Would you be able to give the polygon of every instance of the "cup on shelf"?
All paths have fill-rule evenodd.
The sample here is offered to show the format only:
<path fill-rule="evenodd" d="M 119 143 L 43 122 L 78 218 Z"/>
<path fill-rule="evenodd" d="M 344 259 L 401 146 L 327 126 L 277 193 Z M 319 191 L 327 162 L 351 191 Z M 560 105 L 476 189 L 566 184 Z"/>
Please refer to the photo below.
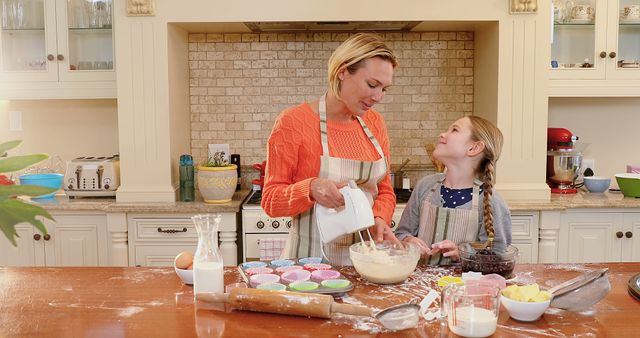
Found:
<path fill-rule="evenodd" d="M 109 69 L 108 66 L 108 62 L 106 61 L 95 61 L 93 65 L 93 69 L 98 70 L 104 70 Z"/>
<path fill-rule="evenodd" d="M 78 70 L 92 70 L 94 65 L 93 62 L 89 61 L 79 61 L 78 64 Z"/>

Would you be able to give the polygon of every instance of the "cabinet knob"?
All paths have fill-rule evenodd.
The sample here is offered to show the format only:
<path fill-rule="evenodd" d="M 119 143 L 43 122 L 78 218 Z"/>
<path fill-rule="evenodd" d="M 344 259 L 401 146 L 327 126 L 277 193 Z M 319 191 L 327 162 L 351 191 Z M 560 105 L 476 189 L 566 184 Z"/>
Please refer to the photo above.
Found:
<path fill-rule="evenodd" d="M 47 56 L 47 60 L 49 61 L 53 61 L 55 60 L 55 56 L 52 54 L 48 54 Z"/>
<path fill-rule="evenodd" d="M 256 223 L 256 227 L 259 229 L 263 229 L 265 225 L 263 221 L 259 221 Z"/>
<path fill-rule="evenodd" d="M 43 238 L 45 241 L 49 241 L 51 238 L 52 237 L 48 234 L 47 234 L 43 236 Z"/>
<path fill-rule="evenodd" d="M 280 224 L 279 221 L 273 221 L 271 224 L 272 228 L 276 229 L 279 228 Z"/>
<path fill-rule="evenodd" d="M 34 240 L 39 241 L 41 239 L 41 235 L 39 234 L 34 234 L 33 237 Z"/>
<path fill-rule="evenodd" d="M 600 52 L 599 56 L 602 58 L 606 58 L 607 54 L 605 51 L 601 51 L 603 52 Z"/>
<path fill-rule="evenodd" d="M 615 58 L 617 54 L 615 53 L 617 52 L 610 52 L 609 55 L 610 58 Z"/>
<path fill-rule="evenodd" d="M 290 220 L 289 219 L 286 223 L 287 228 L 291 228 L 292 224 L 292 221 Z"/>
<path fill-rule="evenodd" d="M 59 61 L 63 61 L 64 60 L 64 56 L 62 54 L 58 54 L 57 56 L 57 60 Z"/>
<path fill-rule="evenodd" d="M 625 234 L 626 238 L 632 238 L 633 234 L 631 231 L 627 231 Z"/>
<path fill-rule="evenodd" d="M 622 238 L 624 235 L 622 231 L 618 231 L 617 233 L 616 231 L 616 237 L 618 238 Z"/>

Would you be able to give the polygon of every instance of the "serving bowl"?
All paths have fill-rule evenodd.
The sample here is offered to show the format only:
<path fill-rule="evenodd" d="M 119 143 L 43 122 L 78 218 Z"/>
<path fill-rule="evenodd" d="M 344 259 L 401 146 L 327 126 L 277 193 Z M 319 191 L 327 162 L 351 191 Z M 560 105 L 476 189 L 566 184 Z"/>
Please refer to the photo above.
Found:
<path fill-rule="evenodd" d="M 403 244 L 385 240 L 381 243 L 377 243 L 375 249 L 370 247 L 370 241 L 356 243 L 350 246 L 350 257 L 354 267 L 359 274 L 368 281 L 381 284 L 390 284 L 402 282 L 414 271 L 417 265 L 420 255 L 418 247 L 412 244 L 408 243 Z"/>
<path fill-rule="evenodd" d="M 592 176 L 590 177 L 584 177 L 584 184 L 587 190 L 592 193 L 603 193 L 608 189 L 610 185 L 611 179 L 607 177 Z"/>
<path fill-rule="evenodd" d="M 27 174 L 19 176 L 21 186 L 22 185 L 34 185 L 43 187 L 60 189 L 62 187 L 63 179 L 64 175 L 56 173 L 41 173 L 37 174 Z M 42 199 L 55 197 L 56 191 L 51 193 L 35 197 Z"/>
<path fill-rule="evenodd" d="M 507 279 L 511 278 L 515 267 L 518 250 L 515 246 L 502 243 L 493 243 L 492 249 L 476 249 L 477 245 L 484 243 L 479 242 L 472 243 L 465 242 L 458 245 L 458 249 L 459 253 L 463 272 L 473 271 L 480 272 L 484 275 L 494 273 L 502 276 Z"/>
<path fill-rule="evenodd" d="M 623 195 L 627 197 L 640 197 L 640 174 L 626 173 L 621 174 L 616 174 L 615 177 L 619 187 Z"/>
<path fill-rule="evenodd" d="M 537 320 L 546 310 L 550 306 L 551 299 L 541 302 L 529 302 L 517 301 L 509 298 L 501 294 L 501 301 L 507 311 L 512 318 L 520 321 L 526 321 L 528 322 Z"/>
<path fill-rule="evenodd" d="M 193 270 L 184 269 L 180 269 L 176 267 L 174 267 L 176 273 L 181 279 L 184 284 L 192 285 L 193 283 Z"/>

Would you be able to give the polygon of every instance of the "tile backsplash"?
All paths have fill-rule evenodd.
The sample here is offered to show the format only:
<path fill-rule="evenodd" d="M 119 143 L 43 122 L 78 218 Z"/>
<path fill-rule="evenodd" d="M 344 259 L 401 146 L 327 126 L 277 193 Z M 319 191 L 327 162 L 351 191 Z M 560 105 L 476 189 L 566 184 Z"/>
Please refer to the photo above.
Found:
<path fill-rule="evenodd" d="M 231 153 L 241 154 L 243 166 L 265 160 L 266 143 L 275 119 L 282 110 L 302 102 L 316 100 L 327 88 L 327 62 L 332 52 L 351 33 L 190 33 L 189 40 L 191 147 L 194 160 L 201 162 L 206 158 L 208 143 L 230 143 Z M 424 144 L 437 141 L 437 136 L 459 117 L 473 113 L 474 37 L 473 32 L 396 32 L 380 34 L 399 58 L 399 66 L 395 71 L 393 85 L 381 103 L 373 107 L 384 115 L 390 137 L 392 165 L 396 166 L 408 157 L 412 164 L 426 167 L 430 163 Z"/>

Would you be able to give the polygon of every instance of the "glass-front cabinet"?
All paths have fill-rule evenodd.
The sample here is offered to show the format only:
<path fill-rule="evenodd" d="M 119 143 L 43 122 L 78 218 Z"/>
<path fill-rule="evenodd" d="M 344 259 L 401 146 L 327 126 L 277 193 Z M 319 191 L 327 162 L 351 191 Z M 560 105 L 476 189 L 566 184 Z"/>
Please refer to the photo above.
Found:
<path fill-rule="evenodd" d="M 591 85 L 600 87 L 602 96 L 640 96 L 640 34 L 640 0 L 552 0 L 553 26 L 551 40 L 551 58 L 550 62 L 551 96 L 570 96 L 571 86 L 576 90 L 576 94 L 592 95 L 597 93 L 592 90 L 584 91 L 583 89 Z M 606 80 L 587 82 L 571 82 L 571 80 Z"/>
<path fill-rule="evenodd" d="M 115 86 L 113 26 L 113 0 L 0 0 L 1 22 L 0 47 L 0 86 L 5 94 L 0 93 L 0 98 L 39 98 L 38 94 L 29 95 L 25 90 L 43 89 L 47 98 L 115 97 Z"/>

